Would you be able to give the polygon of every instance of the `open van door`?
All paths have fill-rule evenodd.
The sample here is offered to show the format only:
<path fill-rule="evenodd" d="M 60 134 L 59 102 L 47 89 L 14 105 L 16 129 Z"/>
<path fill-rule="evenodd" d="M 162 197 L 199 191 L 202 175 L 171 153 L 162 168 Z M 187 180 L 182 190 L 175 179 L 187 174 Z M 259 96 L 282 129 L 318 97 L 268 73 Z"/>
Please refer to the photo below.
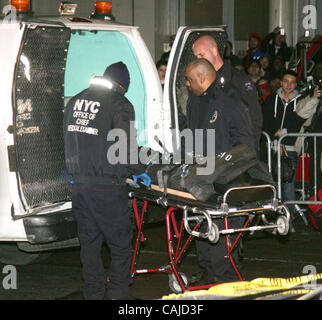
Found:
<path fill-rule="evenodd" d="M 186 128 L 186 108 L 188 97 L 188 90 L 186 86 L 185 70 L 188 64 L 195 58 L 192 51 L 192 46 L 196 39 L 205 34 L 213 36 L 217 43 L 221 57 L 223 54 L 227 39 L 227 34 L 224 26 L 214 27 L 203 27 L 181 27 L 179 28 L 173 45 L 170 54 L 168 63 L 164 89 L 164 109 L 168 110 L 171 122 L 173 150 L 178 150 L 180 146 L 180 131 Z"/>
<path fill-rule="evenodd" d="M 11 157 L 13 169 L 16 173 L 20 199 L 25 213 L 29 213 L 35 210 L 39 211 L 48 206 L 62 204 L 70 200 L 70 190 L 65 171 L 62 127 L 64 104 L 64 80 L 67 52 L 70 35 L 70 29 L 62 26 L 38 26 L 34 28 L 27 26 L 18 57 L 14 74 L 13 89 L 13 117 L 14 157 Z"/>
<path fill-rule="evenodd" d="M 29 263 L 38 257 L 41 253 L 29 254 L 18 250 L 17 245 L 25 243 L 41 243 L 45 240 L 53 242 L 57 239 L 52 234 L 63 235 L 62 240 L 77 237 L 76 225 L 71 218 L 70 187 L 65 175 L 62 125 L 64 102 L 64 79 L 67 51 L 71 30 L 60 23 L 38 21 L 34 23 L 30 22 L 24 23 L 2 24 L 0 32 L 1 36 L 1 45 L 7 49 L 1 52 L 1 64 L 2 76 L 0 94 L 2 101 L 1 115 L 0 154 L 1 163 L 0 167 L 1 185 L 0 197 L 1 201 L 0 218 L 1 225 L 0 232 L 0 254 L 1 262 L 19 264 Z M 51 215 L 55 208 L 58 215 Z"/>

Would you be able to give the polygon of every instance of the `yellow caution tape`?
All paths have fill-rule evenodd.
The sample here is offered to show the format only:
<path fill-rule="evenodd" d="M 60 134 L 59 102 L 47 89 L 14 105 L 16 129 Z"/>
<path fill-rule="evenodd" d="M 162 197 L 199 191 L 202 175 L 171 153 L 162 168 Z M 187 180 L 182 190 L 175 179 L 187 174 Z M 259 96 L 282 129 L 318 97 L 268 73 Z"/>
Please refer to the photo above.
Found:
<path fill-rule="evenodd" d="M 182 294 L 172 294 L 168 296 L 163 297 L 162 299 L 176 299 L 179 297 L 188 297 L 202 295 L 214 295 L 221 296 L 238 297 L 255 294 L 263 292 L 277 290 L 290 289 L 302 284 L 311 283 L 309 282 L 315 281 L 322 278 L 322 273 L 318 274 L 288 278 L 287 279 L 281 278 L 257 278 L 251 281 L 245 281 L 226 283 L 215 285 L 207 290 L 192 291 L 186 292 Z"/>

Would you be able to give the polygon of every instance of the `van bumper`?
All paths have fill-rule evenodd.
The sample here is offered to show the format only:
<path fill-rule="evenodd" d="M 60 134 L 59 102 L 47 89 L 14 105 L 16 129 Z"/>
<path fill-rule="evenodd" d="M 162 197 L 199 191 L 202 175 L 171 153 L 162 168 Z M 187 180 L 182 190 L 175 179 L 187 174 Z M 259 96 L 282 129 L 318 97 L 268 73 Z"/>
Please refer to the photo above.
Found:
<path fill-rule="evenodd" d="M 32 244 L 40 244 L 56 242 L 62 241 L 70 239 L 77 238 L 77 227 L 75 219 L 72 210 L 63 211 L 41 215 L 30 216 L 23 219 L 23 221 L 28 242 Z"/>

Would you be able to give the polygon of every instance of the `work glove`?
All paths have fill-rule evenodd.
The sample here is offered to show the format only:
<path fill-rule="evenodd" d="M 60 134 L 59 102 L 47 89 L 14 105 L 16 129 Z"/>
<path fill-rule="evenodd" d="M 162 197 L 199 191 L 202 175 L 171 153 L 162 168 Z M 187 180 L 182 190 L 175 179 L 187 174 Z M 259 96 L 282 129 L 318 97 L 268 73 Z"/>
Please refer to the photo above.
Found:
<path fill-rule="evenodd" d="M 151 178 L 145 171 L 145 173 L 138 175 L 133 175 L 133 184 L 135 187 L 138 181 L 138 179 L 141 179 L 146 187 L 149 187 L 151 184 Z"/>

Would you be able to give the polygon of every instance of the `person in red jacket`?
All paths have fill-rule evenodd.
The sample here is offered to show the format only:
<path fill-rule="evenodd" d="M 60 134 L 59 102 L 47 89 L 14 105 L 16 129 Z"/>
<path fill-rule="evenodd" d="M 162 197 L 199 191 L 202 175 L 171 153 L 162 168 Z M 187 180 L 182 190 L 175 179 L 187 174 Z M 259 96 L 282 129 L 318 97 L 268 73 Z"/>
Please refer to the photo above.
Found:
<path fill-rule="evenodd" d="M 261 48 L 261 38 L 259 34 L 255 32 L 252 32 L 249 37 L 247 54 L 243 60 L 243 64 L 246 70 L 248 68 L 249 64 L 252 59 L 258 59 L 262 56 L 266 54 Z"/>

